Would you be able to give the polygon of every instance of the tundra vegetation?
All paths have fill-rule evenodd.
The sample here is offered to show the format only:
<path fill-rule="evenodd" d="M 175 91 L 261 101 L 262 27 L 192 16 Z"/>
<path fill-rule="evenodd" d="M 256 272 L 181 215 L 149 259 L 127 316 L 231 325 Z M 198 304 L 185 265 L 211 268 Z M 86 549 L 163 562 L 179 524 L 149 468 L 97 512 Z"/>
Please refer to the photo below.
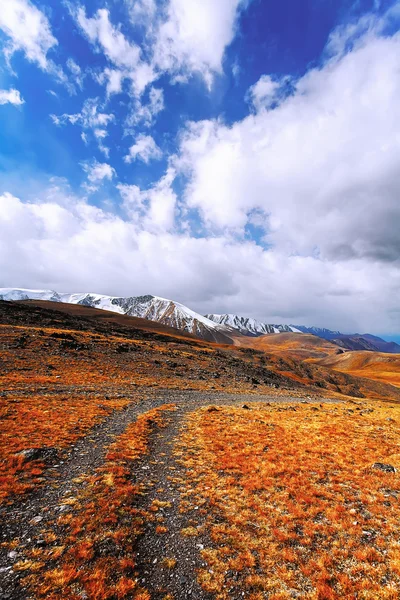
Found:
<path fill-rule="evenodd" d="M 387 383 L 335 370 L 336 354 L 320 359 L 326 348 L 311 340 L 312 347 L 299 350 L 293 337 L 285 337 L 276 351 L 251 347 L 225 346 L 197 340 L 156 325 L 105 314 L 95 318 L 81 307 L 60 308 L 0 302 L 0 516 L 4 531 L 0 546 L 0 578 L 10 599 L 178 600 L 186 594 L 179 582 L 194 578 L 197 598 L 268 600 L 299 598 L 310 600 L 398 598 L 400 586 L 400 544 L 398 536 L 400 485 L 400 388 Z M 148 535 L 147 560 L 153 571 L 163 571 L 163 585 L 158 589 L 143 579 L 144 559 L 137 560 L 137 546 Z M 75 451 L 83 443 L 91 455 L 81 467 Z M 170 471 L 158 470 L 158 481 L 152 481 L 152 469 L 162 457 Z M 23 512 L 32 505 L 39 510 L 34 520 Z M 186 552 L 194 559 L 192 571 L 185 570 Z M 112 420 L 120 422 L 120 429 L 106 429 Z M 162 540 L 167 552 L 160 553 L 156 540 Z M 55 506 L 45 505 L 48 491 Z M 73 461 L 74 476 L 67 472 Z"/>

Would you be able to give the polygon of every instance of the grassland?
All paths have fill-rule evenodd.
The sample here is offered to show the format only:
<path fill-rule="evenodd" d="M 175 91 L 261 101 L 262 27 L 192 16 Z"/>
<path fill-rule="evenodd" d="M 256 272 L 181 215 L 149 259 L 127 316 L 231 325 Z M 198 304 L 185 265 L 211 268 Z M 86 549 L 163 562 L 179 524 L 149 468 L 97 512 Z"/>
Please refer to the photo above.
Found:
<path fill-rule="evenodd" d="M 400 389 L 387 383 L 334 370 L 340 356 L 332 355 L 330 345 L 310 339 L 301 352 L 296 336 L 275 336 L 266 348 L 226 346 L 204 342 L 155 324 L 81 307 L 54 307 L 47 304 L 0 304 L 0 519 L 3 524 L 3 538 L 0 544 L 0 583 L 9 599 L 167 600 L 194 597 L 198 600 L 303 598 L 307 600 L 397 598 L 400 581 L 400 545 L 397 533 L 400 491 L 399 474 L 371 468 L 376 461 L 400 468 L 399 423 Z M 314 364 L 322 356 L 334 366 Z"/>
<path fill-rule="evenodd" d="M 186 469 L 186 490 L 180 509 L 191 512 L 194 506 L 202 507 L 197 532 L 206 543 L 201 553 L 205 563 L 198 576 L 203 589 L 218 600 L 243 597 L 250 600 L 303 598 L 309 600 L 331 600 L 343 598 L 378 599 L 398 599 L 400 587 L 400 545 L 398 537 L 400 481 L 399 474 L 373 468 L 374 463 L 381 462 L 400 467 L 400 412 L 398 406 L 379 405 L 295 405 L 287 407 L 252 405 L 248 409 L 228 407 L 204 408 L 191 414 L 177 450 Z"/>
<path fill-rule="evenodd" d="M 356 352 L 347 352 L 343 354 L 331 356 L 320 361 L 321 364 L 336 371 L 347 373 L 360 377 L 391 384 L 400 388 L 400 354 L 390 354 L 374 352 L 360 351 Z"/>
<path fill-rule="evenodd" d="M 142 527 L 146 514 L 136 508 L 137 498 L 141 493 L 141 487 L 132 483 L 133 469 L 135 462 L 148 451 L 150 434 L 156 429 L 166 425 L 165 414 L 174 409 L 174 405 L 165 405 L 140 415 L 109 448 L 103 465 L 94 474 L 81 477 L 84 487 L 78 496 L 63 498 L 63 505 L 70 508 L 53 523 L 49 522 L 41 534 L 46 542 L 46 547 L 32 550 L 28 559 L 15 563 L 15 570 L 30 573 L 21 581 L 37 599 L 49 599 L 54 600 L 87 598 L 102 600 L 116 598 L 131 598 L 135 600 L 151 600 L 148 592 L 140 587 L 135 572 L 135 541 L 142 532 Z"/>

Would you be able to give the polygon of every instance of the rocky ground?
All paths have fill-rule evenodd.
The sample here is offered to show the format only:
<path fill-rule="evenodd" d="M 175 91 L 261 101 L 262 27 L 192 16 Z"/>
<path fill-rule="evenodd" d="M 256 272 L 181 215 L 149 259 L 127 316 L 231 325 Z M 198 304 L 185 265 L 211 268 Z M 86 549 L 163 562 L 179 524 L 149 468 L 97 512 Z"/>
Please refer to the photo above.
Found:
<path fill-rule="evenodd" d="M 35 547 L 41 547 L 45 544 L 43 536 L 47 523 L 53 523 L 55 518 L 69 507 L 63 503 L 65 498 L 76 497 L 82 484 L 78 481 L 80 476 L 94 471 L 103 462 L 106 449 L 126 428 L 140 414 L 167 403 L 173 403 L 178 408 L 169 419 L 168 426 L 151 436 L 151 452 L 138 462 L 132 476 L 132 481 L 142 484 L 145 492 L 138 507 L 148 510 L 156 501 L 161 503 L 160 513 L 163 517 L 163 525 L 169 530 L 164 534 L 157 534 L 153 523 L 148 523 L 138 543 L 137 552 L 140 582 L 153 593 L 152 598 L 163 598 L 166 592 L 177 593 L 176 597 L 207 598 L 196 583 L 195 572 L 199 565 L 198 540 L 180 535 L 180 531 L 190 526 L 190 517 L 179 514 L 179 466 L 172 455 L 173 442 L 179 433 L 185 414 L 199 407 L 217 404 L 237 405 L 241 406 L 256 400 L 254 395 L 234 395 L 221 393 L 181 392 L 167 390 L 155 392 L 147 389 L 143 394 L 140 403 L 136 401 L 107 418 L 76 443 L 62 461 L 50 456 L 47 464 L 49 484 L 17 500 L 9 506 L 4 505 L 0 510 L 1 534 L 2 546 L 0 556 L 0 586 L 2 599 L 19 600 L 29 597 L 29 592 L 20 585 L 20 580 L 27 574 L 23 571 L 14 571 L 13 566 L 27 557 Z M 257 402 L 311 402 L 310 397 L 274 396 L 257 396 Z M 177 560 L 176 565 L 168 568 L 164 559 L 170 557 Z"/>

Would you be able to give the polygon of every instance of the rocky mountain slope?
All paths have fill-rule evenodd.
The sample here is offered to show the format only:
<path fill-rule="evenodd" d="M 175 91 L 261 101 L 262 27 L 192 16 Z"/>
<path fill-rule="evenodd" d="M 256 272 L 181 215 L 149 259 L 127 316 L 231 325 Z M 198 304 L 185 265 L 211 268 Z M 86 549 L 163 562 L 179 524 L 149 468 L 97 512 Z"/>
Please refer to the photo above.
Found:
<path fill-rule="evenodd" d="M 50 290 L 39 290 L 4 288 L 0 288 L 0 300 L 12 301 L 23 300 L 45 300 L 70 304 L 77 304 L 111 311 L 129 316 L 142 318 L 160 323 L 179 330 L 193 334 L 205 340 L 228 344 L 232 343 L 231 335 L 232 330 L 222 325 L 217 324 L 177 302 L 155 296 L 149 295 L 134 297 L 115 297 L 91 293 L 75 294 L 60 293 Z"/>
<path fill-rule="evenodd" d="M 218 324 L 234 329 L 247 336 L 257 336 L 277 333 L 290 332 L 301 333 L 300 330 L 292 326 L 280 324 L 269 324 L 258 321 L 252 318 L 244 317 L 232 314 L 225 314 L 221 315 L 217 314 L 206 314 L 206 318 Z"/>
<path fill-rule="evenodd" d="M 359 334 L 351 335 L 344 335 L 342 334 L 332 340 L 334 343 L 345 349 L 355 351 L 366 350 L 371 352 L 400 353 L 400 346 L 394 342 L 387 342 L 381 338 L 369 334 L 357 335 Z"/>
<path fill-rule="evenodd" d="M 149 295 L 126 297 L 117 297 L 91 293 L 61 293 L 51 290 L 35 290 L 20 288 L 0 288 L 0 300 L 10 301 L 33 300 L 48 301 L 82 305 L 110 311 L 121 314 L 150 320 L 196 336 L 204 340 L 227 344 L 235 343 L 238 336 L 253 337 L 282 333 L 311 334 L 323 339 L 330 341 L 347 350 L 364 350 L 389 353 L 400 353 L 400 345 L 393 342 L 387 342 L 379 337 L 368 334 L 357 334 L 345 335 L 340 332 L 322 328 L 291 325 L 265 323 L 251 318 L 230 314 L 208 314 L 204 316 L 195 312 L 183 304 L 157 296 Z"/>

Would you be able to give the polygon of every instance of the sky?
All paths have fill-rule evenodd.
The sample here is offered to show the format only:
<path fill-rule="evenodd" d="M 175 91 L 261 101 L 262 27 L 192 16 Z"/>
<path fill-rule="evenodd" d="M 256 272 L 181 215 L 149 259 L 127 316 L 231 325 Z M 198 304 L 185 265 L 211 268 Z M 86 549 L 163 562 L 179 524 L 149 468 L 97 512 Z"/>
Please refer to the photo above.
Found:
<path fill-rule="evenodd" d="M 202 313 L 234 313 L 271 322 L 322 326 L 347 332 L 367 332 L 398 337 L 400 328 L 400 1 L 360 0 L 100 0 L 75 1 L 43 0 L 3 0 L 0 15 L 0 286 L 134 296 L 148 293 L 177 300 Z"/>

